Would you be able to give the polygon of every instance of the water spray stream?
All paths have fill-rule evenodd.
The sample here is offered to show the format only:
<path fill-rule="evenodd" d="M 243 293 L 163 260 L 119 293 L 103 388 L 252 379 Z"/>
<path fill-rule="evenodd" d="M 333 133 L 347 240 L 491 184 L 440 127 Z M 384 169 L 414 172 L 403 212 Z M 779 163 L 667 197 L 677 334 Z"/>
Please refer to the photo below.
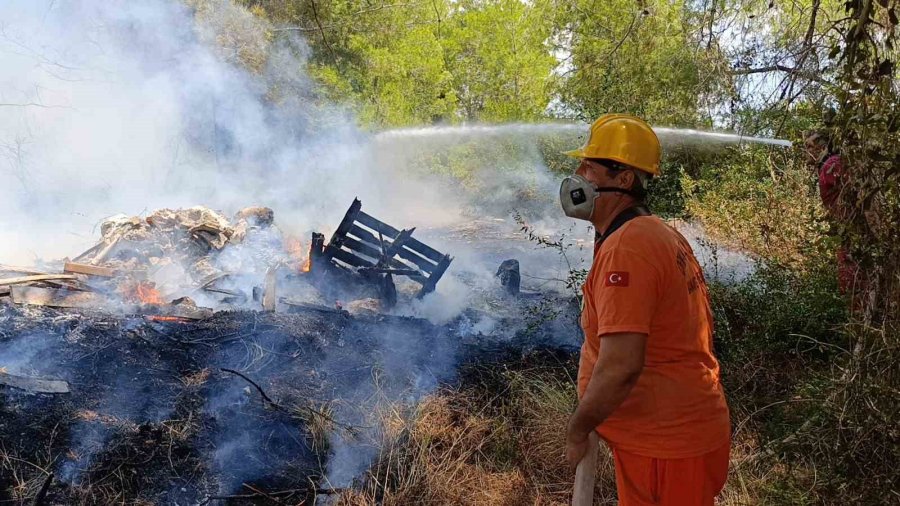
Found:
<path fill-rule="evenodd" d="M 382 141 L 421 138 L 442 138 L 447 140 L 491 136 L 500 136 L 521 135 L 530 136 L 560 134 L 585 134 L 589 125 L 582 123 L 556 123 L 550 122 L 535 124 L 521 123 L 490 125 L 438 126 L 434 127 L 393 129 L 380 132 L 375 135 L 375 140 Z M 702 130 L 661 127 L 653 127 L 663 145 L 675 146 L 680 145 L 720 145 L 750 143 L 792 147 L 792 142 L 788 140 L 757 137 L 731 133 L 702 131 Z"/>

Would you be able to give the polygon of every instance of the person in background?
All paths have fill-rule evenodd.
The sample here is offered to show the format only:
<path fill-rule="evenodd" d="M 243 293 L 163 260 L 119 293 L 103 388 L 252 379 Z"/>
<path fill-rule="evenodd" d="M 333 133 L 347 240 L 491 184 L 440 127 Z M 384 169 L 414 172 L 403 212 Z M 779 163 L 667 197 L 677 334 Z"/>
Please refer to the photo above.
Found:
<path fill-rule="evenodd" d="M 805 134 L 804 139 L 804 147 L 807 157 L 807 161 L 816 174 L 820 196 L 823 204 L 831 220 L 835 223 L 839 223 L 847 218 L 847 214 L 842 207 L 839 199 L 845 179 L 844 166 L 841 156 L 836 153 L 830 138 L 826 132 L 820 131 L 812 131 Z M 859 266 L 852 258 L 847 245 L 841 245 L 836 254 L 839 286 L 841 293 L 851 295 L 853 299 L 853 305 L 855 309 L 861 308 L 859 296 L 862 292 Z"/>

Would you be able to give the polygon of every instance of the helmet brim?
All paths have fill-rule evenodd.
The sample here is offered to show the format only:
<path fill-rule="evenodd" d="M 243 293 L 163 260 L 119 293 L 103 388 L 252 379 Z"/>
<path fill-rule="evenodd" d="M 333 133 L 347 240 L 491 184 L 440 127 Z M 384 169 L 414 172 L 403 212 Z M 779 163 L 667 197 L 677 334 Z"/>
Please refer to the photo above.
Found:
<path fill-rule="evenodd" d="M 583 159 L 587 157 L 585 153 L 583 148 L 573 150 L 564 152 L 561 153 L 563 154 L 570 157 L 579 159 Z"/>

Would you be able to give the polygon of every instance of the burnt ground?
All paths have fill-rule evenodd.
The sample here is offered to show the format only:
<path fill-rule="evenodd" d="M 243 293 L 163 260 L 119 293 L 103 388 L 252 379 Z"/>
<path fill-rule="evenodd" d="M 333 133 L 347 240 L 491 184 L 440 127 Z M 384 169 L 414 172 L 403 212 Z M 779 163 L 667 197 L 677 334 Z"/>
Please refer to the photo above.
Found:
<path fill-rule="evenodd" d="M 59 395 L 32 394 L 0 386 L 0 503 L 31 502 L 48 482 L 44 504 L 162 504 L 249 503 L 298 504 L 346 485 L 367 466 L 377 452 L 377 410 L 386 403 L 412 404 L 441 385 L 453 385 L 466 364 L 499 363 L 542 349 L 567 355 L 575 351 L 579 334 L 572 307 L 562 299 L 519 301 L 518 317 L 497 320 L 488 334 L 476 331 L 483 316 L 470 311 L 442 326 L 420 319 L 382 315 L 355 317 L 343 312 L 306 309 L 292 314 L 245 311 L 220 312 L 206 320 L 186 323 L 148 321 L 145 317 L 0 304 L 0 366 L 15 374 L 67 380 L 73 392 Z"/>

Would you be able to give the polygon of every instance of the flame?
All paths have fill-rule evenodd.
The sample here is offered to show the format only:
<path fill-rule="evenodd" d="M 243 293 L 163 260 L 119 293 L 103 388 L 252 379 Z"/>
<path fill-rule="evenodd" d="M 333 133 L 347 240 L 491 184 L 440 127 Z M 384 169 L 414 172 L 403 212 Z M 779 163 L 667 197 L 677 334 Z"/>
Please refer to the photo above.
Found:
<path fill-rule="evenodd" d="M 128 301 L 137 302 L 144 304 L 161 305 L 165 304 L 160 292 L 155 287 L 154 282 L 144 281 L 127 281 L 119 285 L 118 291 L 122 294 L 123 299 Z"/>
<path fill-rule="evenodd" d="M 135 292 L 139 301 L 145 304 L 161 305 L 165 303 L 162 299 L 159 291 L 155 288 L 155 284 L 151 282 L 139 282 L 136 287 Z"/>
<path fill-rule="evenodd" d="M 286 237 L 284 245 L 285 249 L 288 254 L 295 262 L 298 270 L 302 272 L 309 272 L 311 268 L 311 252 L 312 244 L 307 248 L 303 248 L 303 241 L 296 237 Z"/>
<path fill-rule="evenodd" d="M 311 268 L 311 247 L 310 249 L 310 253 L 308 254 L 306 259 L 301 266 L 301 272 L 310 272 Z"/>

